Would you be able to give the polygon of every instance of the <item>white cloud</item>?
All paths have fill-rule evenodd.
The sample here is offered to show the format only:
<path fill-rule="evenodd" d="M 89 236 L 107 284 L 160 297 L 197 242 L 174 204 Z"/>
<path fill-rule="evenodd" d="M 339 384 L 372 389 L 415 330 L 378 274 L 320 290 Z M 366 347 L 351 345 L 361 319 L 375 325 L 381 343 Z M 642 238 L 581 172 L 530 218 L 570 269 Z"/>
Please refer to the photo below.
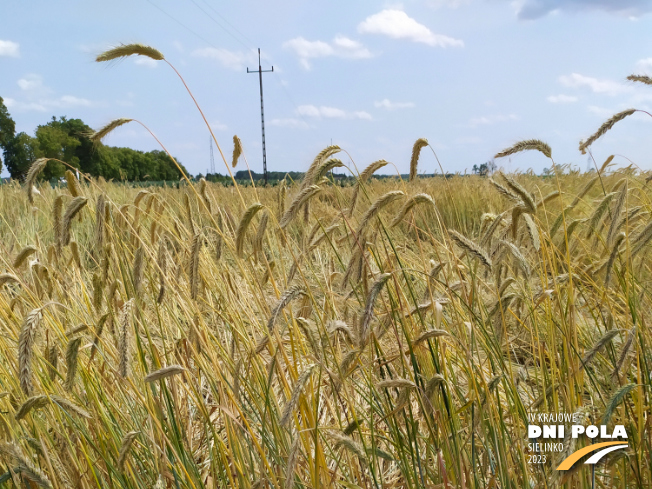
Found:
<path fill-rule="evenodd" d="M 415 42 L 423 43 L 435 47 L 460 47 L 464 46 L 463 41 L 439 34 L 433 33 L 429 28 L 410 17 L 406 13 L 401 10 L 391 9 L 387 9 L 370 16 L 358 25 L 358 32 L 369 34 L 380 34 L 388 36 L 394 39 L 406 39 Z"/>
<path fill-rule="evenodd" d="M 364 111 L 358 111 L 348 112 L 338 108 L 323 106 L 318 107 L 313 105 L 302 105 L 297 108 L 297 113 L 300 115 L 315 118 L 355 119 L 372 120 L 372 116 L 368 113 Z"/>
<path fill-rule="evenodd" d="M 309 41 L 302 37 L 298 37 L 287 41 L 283 45 L 284 47 L 292 49 L 301 58 L 313 58 L 331 56 L 334 52 L 333 48 L 328 43 L 321 41 Z"/>
<path fill-rule="evenodd" d="M 18 43 L 6 40 L 0 40 L 0 56 L 16 57 L 20 57 L 19 49 L 19 45 Z"/>
<path fill-rule="evenodd" d="M 361 43 L 344 36 L 338 35 L 334 39 L 332 44 L 337 55 L 346 58 L 359 59 L 372 57 L 372 53 Z"/>
<path fill-rule="evenodd" d="M 302 105 L 297 108 L 297 112 L 301 115 L 310 117 L 314 117 L 316 118 L 320 117 L 320 109 L 317 107 L 313 105 Z"/>
<path fill-rule="evenodd" d="M 16 110 L 29 111 L 37 111 L 42 112 L 46 111 L 46 107 L 40 104 L 33 102 L 20 102 L 12 98 L 5 98 L 4 102 L 8 109 Z"/>
<path fill-rule="evenodd" d="M 314 117 L 314 111 L 317 111 L 318 116 L 322 116 L 326 118 L 339 118 L 343 119 L 346 118 L 346 112 L 341 109 L 331 107 L 323 106 L 319 108 L 312 106 L 308 106 L 309 111 Z M 299 107 L 300 112 L 302 107 Z"/>
<path fill-rule="evenodd" d="M 648 72 L 652 72 L 652 57 L 648 58 L 642 59 L 637 62 L 637 68 L 640 70 Z"/>
<path fill-rule="evenodd" d="M 42 77 L 36 74 L 29 74 L 22 78 L 17 81 L 18 86 L 24 91 L 31 91 L 43 88 L 43 84 Z"/>
<path fill-rule="evenodd" d="M 590 105 L 587 107 L 589 111 L 590 112 L 599 116 L 602 118 L 607 118 L 613 116 L 616 112 L 614 110 L 596 106 L 592 105 Z"/>
<path fill-rule="evenodd" d="M 606 119 L 611 117 L 617 113 L 629 108 L 629 106 L 624 104 L 620 104 L 615 108 L 606 108 L 598 106 L 592 105 L 587 106 L 588 111 L 600 117 L 600 119 Z M 646 114 L 640 113 L 636 113 L 627 119 L 630 120 L 634 120 L 648 123 L 652 123 L 652 119 Z"/>
<path fill-rule="evenodd" d="M 151 68 L 156 68 L 158 63 L 156 60 L 147 57 L 141 56 L 139 56 L 134 59 L 134 64 L 145 66 Z"/>
<path fill-rule="evenodd" d="M 270 121 L 270 125 L 281 127 L 297 127 L 306 128 L 310 126 L 304 121 L 299 119 L 293 118 L 277 118 Z"/>
<path fill-rule="evenodd" d="M 373 57 L 373 54 L 359 42 L 338 34 L 331 43 L 322 41 L 310 41 L 300 36 L 285 42 L 282 47 L 292 50 L 298 56 L 303 67 L 310 70 L 310 59 L 333 56 L 336 57 L 350 59 L 361 59 Z"/>
<path fill-rule="evenodd" d="M 547 97 L 548 101 L 554 104 L 564 104 L 573 103 L 578 101 L 578 98 L 574 96 L 571 96 L 563 94 L 558 94 L 560 95 L 552 95 Z"/>
<path fill-rule="evenodd" d="M 352 114 L 353 118 L 355 118 L 365 120 L 373 120 L 373 117 L 368 113 L 364 111 L 354 111 Z"/>
<path fill-rule="evenodd" d="M 221 48 L 206 47 L 192 52 L 193 56 L 213 59 L 219 62 L 223 67 L 237 71 L 244 70 L 247 64 L 255 64 L 257 60 L 253 52 L 248 52 L 232 51 Z"/>
<path fill-rule="evenodd" d="M 105 106 L 106 104 L 99 102 L 94 102 L 87 99 L 69 95 L 65 95 L 57 98 L 45 99 L 40 99 L 32 101 L 20 101 L 12 99 L 6 99 L 5 101 L 9 100 L 7 106 L 20 111 L 37 111 L 42 112 L 53 109 L 60 108 L 75 108 L 84 107 L 89 108 L 94 107 Z"/>
<path fill-rule="evenodd" d="M 500 114 L 486 116 L 474 117 L 470 119 L 469 124 L 470 127 L 476 127 L 480 125 L 493 125 L 497 123 L 518 120 L 519 118 L 516 114 L 511 114 L 505 115 L 501 114 Z"/>
<path fill-rule="evenodd" d="M 92 107 L 98 104 L 87 99 L 74 96 L 70 95 L 64 95 L 59 98 L 54 100 L 51 102 L 53 106 L 62 107 Z"/>
<path fill-rule="evenodd" d="M 382 100 L 373 102 L 376 108 L 383 108 L 389 110 L 401 109 L 408 108 L 414 108 L 415 104 L 411 102 L 393 102 L 386 98 Z"/>
<path fill-rule="evenodd" d="M 105 106 L 106 104 L 102 102 L 95 102 L 88 99 L 71 95 L 54 96 L 52 90 L 44 84 L 41 76 L 37 74 L 29 74 L 16 81 L 22 92 L 22 100 L 10 99 L 5 99 L 8 107 L 11 106 L 14 110 L 25 111 L 37 111 L 42 112 L 53 109 L 60 108 L 75 108 L 84 107 L 88 108 L 93 107 Z"/>
<path fill-rule="evenodd" d="M 519 19 L 535 19 L 564 11 L 576 12 L 589 11 L 602 11 L 630 18 L 636 18 L 648 12 L 652 11 L 652 0 L 521 0 L 512 3 L 516 5 Z"/>
<path fill-rule="evenodd" d="M 632 91 L 632 87 L 622 83 L 611 80 L 601 80 L 591 77 L 589 77 L 576 73 L 569 75 L 564 75 L 559 77 L 559 82 L 564 86 L 572 88 L 588 88 L 595 93 L 610 95 L 615 95 Z"/>

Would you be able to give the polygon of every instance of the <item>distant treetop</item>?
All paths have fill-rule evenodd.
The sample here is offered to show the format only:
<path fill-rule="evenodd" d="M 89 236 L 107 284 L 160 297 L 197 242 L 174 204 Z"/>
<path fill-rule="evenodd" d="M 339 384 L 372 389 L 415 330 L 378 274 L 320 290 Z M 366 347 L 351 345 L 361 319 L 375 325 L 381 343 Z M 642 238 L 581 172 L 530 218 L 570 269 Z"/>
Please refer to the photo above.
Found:
<path fill-rule="evenodd" d="M 157 150 L 145 152 L 122 147 L 113 147 L 94 142 L 89 138 L 94 131 L 80 119 L 52 118 L 48 123 L 37 126 L 33 137 L 23 132 L 15 134 L 15 124 L 0 96 L 0 147 L 3 151 L 4 162 L 12 178 L 23 179 L 31 163 L 39 157 L 54 158 L 65 162 L 82 172 L 95 177 L 101 176 L 107 179 L 134 181 L 139 180 L 178 180 L 182 176 L 166 152 Z M 68 167 L 56 161 L 49 161 L 41 176 L 47 179 L 62 177 Z"/>

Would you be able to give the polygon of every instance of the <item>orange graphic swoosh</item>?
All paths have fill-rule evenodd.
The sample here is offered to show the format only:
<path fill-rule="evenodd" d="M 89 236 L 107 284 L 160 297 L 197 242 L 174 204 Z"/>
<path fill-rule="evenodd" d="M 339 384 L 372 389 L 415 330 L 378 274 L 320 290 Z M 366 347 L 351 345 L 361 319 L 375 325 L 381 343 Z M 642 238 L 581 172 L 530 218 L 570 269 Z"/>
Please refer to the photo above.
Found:
<path fill-rule="evenodd" d="M 604 447 L 615 445 L 620 445 L 625 444 L 621 441 L 614 442 L 606 442 L 594 444 L 590 445 L 579 450 L 575 452 L 565 459 L 557 468 L 557 470 L 569 470 L 574 464 L 576 462 L 585 455 L 589 453 L 597 450 Z"/>

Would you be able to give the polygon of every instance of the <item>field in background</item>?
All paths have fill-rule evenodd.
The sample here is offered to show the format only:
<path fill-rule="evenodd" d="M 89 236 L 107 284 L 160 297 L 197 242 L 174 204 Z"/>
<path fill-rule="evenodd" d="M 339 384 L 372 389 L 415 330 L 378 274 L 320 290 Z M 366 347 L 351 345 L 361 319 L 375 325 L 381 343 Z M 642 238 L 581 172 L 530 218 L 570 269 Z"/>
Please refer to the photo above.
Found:
<path fill-rule="evenodd" d="M 304 183 L 264 189 L 229 187 L 202 182 L 190 187 L 134 189 L 95 180 L 63 190 L 40 185 L 30 204 L 25 188 L 13 183 L 0 188 L 0 384 L 0 479 L 9 486 L 28 480 L 31 487 L 82 488 L 326 487 L 495 488 L 592 487 L 590 468 L 579 463 L 569 472 L 554 471 L 559 461 L 588 441 L 581 440 L 541 464 L 528 464 L 527 414 L 534 412 L 576 412 L 586 423 L 625 424 L 630 444 L 596 467 L 596 487 L 649 487 L 652 483 L 650 420 L 650 295 L 649 242 L 652 237 L 652 193 L 645 176 L 631 169 L 612 171 L 607 165 L 594 174 L 556 173 L 546 179 L 528 175 L 453 178 L 373 181 L 363 172 L 356 186 L 341 188 L 323 178 L 331 150 L 322 153 Z"/>

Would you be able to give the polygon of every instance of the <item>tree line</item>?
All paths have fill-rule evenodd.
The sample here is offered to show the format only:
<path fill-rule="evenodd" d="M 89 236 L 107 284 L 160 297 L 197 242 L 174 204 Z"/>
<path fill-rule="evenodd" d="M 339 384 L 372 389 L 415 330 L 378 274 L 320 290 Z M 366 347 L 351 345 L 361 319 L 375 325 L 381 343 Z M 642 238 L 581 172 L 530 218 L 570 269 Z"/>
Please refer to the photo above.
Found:
<path fill-rule="evenodd" d="M 1 171 L 3 160 L 11 178 L 23 180 L 32 162 L 39 158 L 52 158 L 63 161 L 82 172 L 95 177 L 126 181 L 167 180 L 178 180 L 182 175 L 169 156 L 163 151 L 157 150 L 146 152 L 120 147 L 111 147 L 91 140 L 90 136 L 94 131 L 80 119 L 68 119 L 64 117 L 53 117 L 48 123 L 37 126 L 33 137 L 24 132 L 16 132 L 15 123 L 0 96 L 0 146 L 3 156 L 0 162 Z M 61 178 L 68 168 L 58 161 L 50 160 L 41 175 L 46 179 Z"/>

